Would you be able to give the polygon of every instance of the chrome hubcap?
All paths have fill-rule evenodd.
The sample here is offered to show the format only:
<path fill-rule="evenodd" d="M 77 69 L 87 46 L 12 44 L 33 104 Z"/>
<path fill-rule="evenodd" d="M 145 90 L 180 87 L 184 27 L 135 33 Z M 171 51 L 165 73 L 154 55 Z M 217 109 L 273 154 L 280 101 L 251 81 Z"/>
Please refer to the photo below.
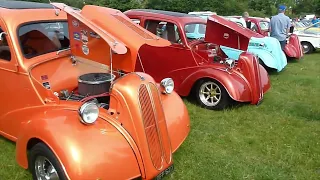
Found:
<path fill-rule="evenodd" d="M 309 46 L 307 45 L 303 45 L 303 49 L 304 53 L 305 53 L 309 51 Z"/>
<path fill-rule="evenodd" d="M 199 95 L 201 101 L 207 106 L 215 106 L 220 102 L 221 98 L 221 90 L 219 86 L 216 83 L 212 82 L 207 82 L 203 84 L 202 84 L 200 88 Z"/>
<path fill-rule="evenodd" d="M 36 171 L 37 180 L 59 180 L 59 178 L 58 174 L 56 170 L 50 161 L 46 158 L 42 156 L 38 156 L 35 161 L 35 173 Z"/>

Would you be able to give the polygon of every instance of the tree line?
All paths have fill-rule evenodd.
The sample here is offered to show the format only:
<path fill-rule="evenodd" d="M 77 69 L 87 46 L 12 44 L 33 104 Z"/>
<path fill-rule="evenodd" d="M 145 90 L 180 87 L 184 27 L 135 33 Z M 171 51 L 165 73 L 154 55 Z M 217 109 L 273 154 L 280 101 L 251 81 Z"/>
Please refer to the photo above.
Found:
<path fill-rule="evenodd" d="M 320 0 L 281 0 L 283 1 L 275 0 L 208 0 L 52 0 L 55 2 L 61 2 L 74 7 L 81 8 L 86 4 L 96 5 L 108 7 L 118 9 L 124 11 L 131 9 L 143 8 L 165 10 L 180 12 L 203 11 L 210 11 L 215 12 L 220 15 L 240 15 L 245 11 L 249 12 L 250 16 L 269 17 L 273 15 L 277 14 L 277 8 L 279 4 L 283 4 L 287 6 L 287 14 L 291 17 L 296 17 L 303 16 L 307 14 L 315 14 L 320 15 Z M 43 2 L 48 3 L 50 0 L 25 0 L 23 1 Z"/>

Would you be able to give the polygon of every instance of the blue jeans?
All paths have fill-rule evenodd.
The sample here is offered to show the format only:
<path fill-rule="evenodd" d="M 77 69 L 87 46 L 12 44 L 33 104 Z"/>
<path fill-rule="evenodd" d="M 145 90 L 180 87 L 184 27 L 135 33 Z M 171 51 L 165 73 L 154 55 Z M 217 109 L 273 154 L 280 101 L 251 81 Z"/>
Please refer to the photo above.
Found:
<path fill-rule="evenodd" d="M 282 49 L 283 51 L 285 47 L 287 42 L 286 40 L 282 41 L 279 41 Z"/>

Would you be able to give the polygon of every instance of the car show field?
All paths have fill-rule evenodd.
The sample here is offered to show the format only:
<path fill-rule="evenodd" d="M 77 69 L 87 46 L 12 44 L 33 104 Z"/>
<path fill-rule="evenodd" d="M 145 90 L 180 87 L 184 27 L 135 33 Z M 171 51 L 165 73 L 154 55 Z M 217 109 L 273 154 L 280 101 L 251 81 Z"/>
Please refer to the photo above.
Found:
<path fill-rule="evenodd" d="M 234 108 L 221 111 L 211 111 L 197 106 L 192 99 L 184 99 L 190 115 L 191 129 L 189 136 L 174 156 L 175 171 L 167 179 L 310 179 L 320 179 L 320 144 L 319 140 L 320 132 L 320 51 L 314 53 L 306 56 L 300 61 L 291 60 L 281 73 L 269 72 L 272 87 L 264 96 L 264 102 L 258 106 L 250 106 L 238 104 Z M 15 157 L 15 144 L 0 136 L 0 180 L 32 180 L 31 173 L 18 166 Z"/>

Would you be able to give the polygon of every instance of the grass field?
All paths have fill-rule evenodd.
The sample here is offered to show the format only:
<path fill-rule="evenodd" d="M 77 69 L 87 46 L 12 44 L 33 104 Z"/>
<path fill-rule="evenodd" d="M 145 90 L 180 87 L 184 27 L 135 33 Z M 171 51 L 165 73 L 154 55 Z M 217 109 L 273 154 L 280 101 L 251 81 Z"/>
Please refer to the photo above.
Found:
<path fill-rule="evenodd" d="M 285 180 L 298 179 L 305 180 L 320 179 L 320 52 L 307 56 L 300 62 L 291 61 L 283 72 L 270 74 L 272 89 L 266 94 L 263 102 L 260 106 L 248 105 L 236 107 L 230 110 L 218 112 L 202 109 L 185 100 L 189 110 L 192 128 L 188 138 L 174 156 L 175 172 L 166 179 L 211 179 L 215 180 L 230 179 L 257 179 L 266 180 L 281 179 Z M 0 180 L 27 180 L 32 178 L 29 173 L 18 166 L 15 160 L 15 145 L 0 137 Z"/>

